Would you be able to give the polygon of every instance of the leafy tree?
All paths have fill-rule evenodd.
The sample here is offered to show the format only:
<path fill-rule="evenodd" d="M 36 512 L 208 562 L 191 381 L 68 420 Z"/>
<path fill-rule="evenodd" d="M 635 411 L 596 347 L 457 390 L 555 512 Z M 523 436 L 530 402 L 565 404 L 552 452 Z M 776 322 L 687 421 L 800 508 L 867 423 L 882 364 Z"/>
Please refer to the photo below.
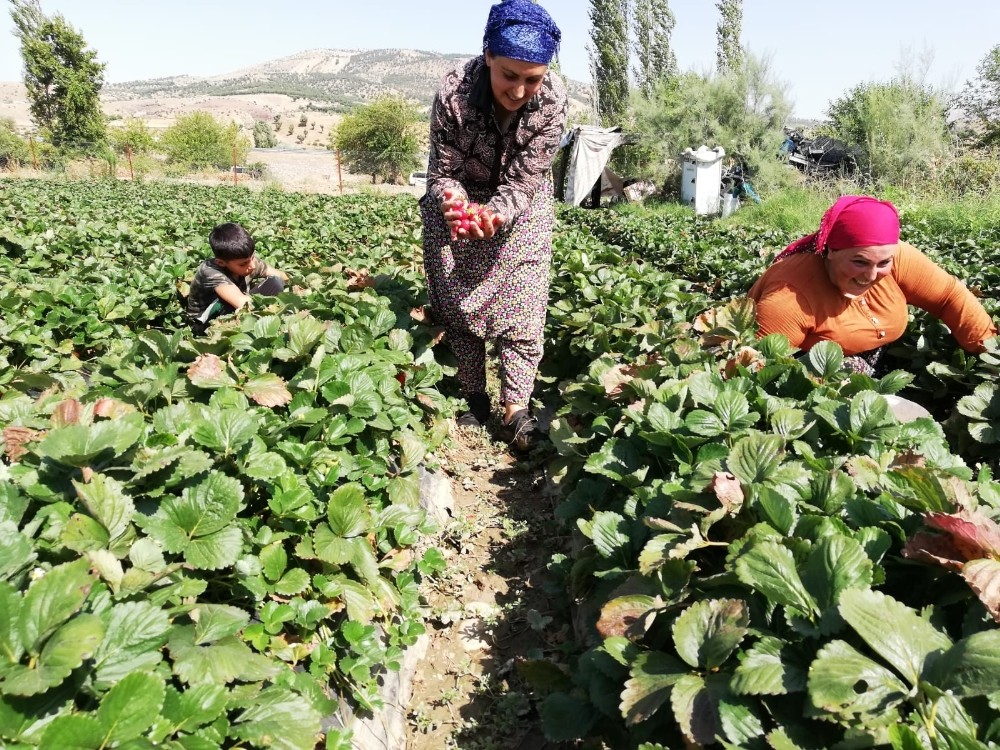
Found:
<path fill-rule="evenodd" d="M 371 174 L 373 184 L 380 177 L 389 182 L 398 183 L 404 174 L 419 165 L 419 150 L 418 129 L 423 119 L 416 107 L 401 98 L 383 97 L 346 115 L 330 136 L 330 147 L 339 151 L 345 164 L 350 171 L 362 174 Z"/>
<path fill-rule="evenodd" d="M 635 33 L 634 53 L 636 58 L 635 71 L 640 90 L 647 98 L 659 84 L 675 77 L 677 73 L 677 64 L 676 57 L 671 47 L 671 36 L 676 22 L 667 0 L 637 0 L 634 11 Z"/>
<path fill-rule="evenodd" d="M 103 83 L 105 65 L 97 61 L 97 53 L 87 48 L 83 36 L 58 14 L 50 18 L 43 14 L 37 0 L 11 0 L 15 34 L 21 42 L 21 53 L 24 64 L 24 80 L 33 121 L 55 146 L 91 151 L 98 150 L 106 139 L 106 121 L 101 111 L 99 96 Z"/>
<path fill-rule="evenodd" d="M 154 137 L 145 122 L 137 118 L 128 118 L 123 126 L 119 128 L 110 128 L 109 133 L 109 139 L 114 150 L 119 153 L 125 153 L 129 148 L 133 154 L 145 154 L 152 150 L 155 145 Z"/>
<path fill-rule="evenodd" d="M 988 146 L 1000 145 L 1000 45 L 995 45 L 977 66 L 977 78 L 968 82 L 956 102 L 963 113 L 971 119 L 974 125 L 972 138 L 977 145 Z"/>
<path fill-rule="evenodd" d="M 589 49 L 592 75 L 596 91 L 598 114 L 601 122 L 608 126 L 619 124 L 627 109 L 629 93 L 628 26 L 628 0 L 591 0 L 590 17 L 592 25 Z"/>
<path fill-rule="evenodd" d="M 720 18 L 717 28 L 717 71 L 721 73 L 740 70 L 742 65 L 743 51 L 741 44 L 742 12 L 742 0 L 718 0 L 717 7 L 720 14 Z"/>
<path fill-rule="evenodd" d="M 234 158 L 238 162 L 244 162 L 249 152 L 249 141 L 239 135 L 239 127 L 234 123 L 224 125 L 205 112 L 194 112 L 180 118 L 161 135 L 160 143 L 170 163 L 195 168 L 213 167 L 224 168 L 232 166 Z"/>
<path fill-rule="evenodd" d="M 27 163 L 30 158 L 28 143 L 16 133 L 14 120 L 4 117 L 0 122 L 0 169 L 13 168 Z"/>
<path fill-rule="evenodd" d="M 861 83 L 831 103 L 828 109 L 829 124 L 832 134 L 860 148 L 860 167 L 875 181 L 882 184 L 915 185 L 925 182 L 931 174 L 932 167 L 951 152 L 951 139 L 947 124 L 947 109 L 943 96 L 905 72 L 897 78 L 886 82 Z"/>
<path fill-rule="evenodd" d="M 705 75 L 693 72 L 681 74 L 673 82 L 659 84 L 650 97 L 634 97 L 635 128 L 640 135 L 642 146 L 636 150 L 644 156 L 644 173 L 658 179 L 675 179 L 679 157 L 684 149 L 701 145 L 722 146 L 730 156 L 737 156 L 746 162 L 757 186 L 765 188 L 782 184 L 789 170 L 773 158 L 784 138 L 783 126 L 791 110 L 784 83 L 777 79 L 767 58 L 760 58 L 747 54 L 739 70 L 723 75 Z"/>
<path fill-rule="evenodd" d="M 277 140 L 268 123 L 261 120 L 255 122 L 253 130 L 254 147 L 258 148 L 274 148 L 277 144 Z"/>

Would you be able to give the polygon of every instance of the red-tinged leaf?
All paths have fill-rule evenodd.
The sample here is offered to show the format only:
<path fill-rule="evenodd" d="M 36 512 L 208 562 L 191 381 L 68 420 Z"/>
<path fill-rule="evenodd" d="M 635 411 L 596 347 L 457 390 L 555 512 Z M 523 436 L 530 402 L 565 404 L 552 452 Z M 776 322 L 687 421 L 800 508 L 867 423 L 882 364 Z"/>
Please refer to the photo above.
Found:
<path fill-rule="evenodd" d="M 225 373 L 225 367 L 221 358 L 214 354 L 209 353 L 198 356 L 187 371 L 188 378 L 194 385 L 205 385 L 214 384 L 229 378 Z"/>
<path fill-rule="evenodd" d="M 189 365 L 188 374 L 191 377 L 215 377 L 222 373 L 224 365 L 220 357 L 214 354 L 201 354 L 190 367 Z"/>
<path fill-rule="evenodd" d="M 347 291 L 358 291 L 367 288 L 374 288 L 375 284 L 375 280 L 367 269 L 362 268 L 360 270 L 346 269 L 345 274 L 347 278 Z"/>
<path fill-rule="evenodd" d="M 633 381 L 635 369 L 633 366 L 627 366 L 619 364 L 612 367 L 601 376 L 601 384 L 604 388 L 607 395 L 613 399 L 621 395 L 624 386 Z"/>
<path fill-rule="evenodd" d="M 95 417 L 114 419 L 136 410 L 135 407 L 113 398 L 104 397 L 99 399 L 95 402 L 93 412 Z"/>
<path fill-rule="evenodd" d="M 653 596 L 639 595 L 631 595 L 618 597 L 608 602 L 602 609 L 596 628 L 603 638 L 618 637 L 624 637 L 634 640 L 640 639 L 646 632 L 650 623 L 655 617 L 655 600 Z"/>
<path fill-rule="evenodd" d="M 924 513 L 924 519 L 927 525 L 945 532 L 950 535 L 966 560 L 972 560 L 983 557 L 989 557 L 1000 560 L 1000 526 L 990 518 L 977 511 L 962 510 L 955 514 L 935 513 Z"/>
<path fill-rule="evenodd" d="M 962 571 L 962 575 L 979 598 L 996 622 L 1000 624 L 1000 562 L 992 559 L 979 559 L 971 561 L 965 565 Z"/>
<path fill-rule="evenodd" d="M 745 497 L 740 481 L 733 475 L 727 472 L 715 472 L 709 488 L 716 496 L 727 512 L 735 513 L 741 508 Z"/>
<path fill-rule="evenodd" d="M 765 363 L 765 358 L 754 348 L 745 346 L 740 348 L 735 356 L 727 361 L 723 368 L 723 375 L 727 379 L 737 376 L 741 367 L 752 373 L 757 372 L 763 368 Z"/>
<path fill-rule="evenodd" d="M 24 445 L 42 437 L 44 433 L 22 426 L 9 425 L 3 429 L 3 439 L 5 452 L 11 462 L 16 462 L 28 452 Z"/>
<path fill-rule="evenodd" d="M 966 561 L 961 551 L 951 538 L 943 535 L 926 532 L 919 532 L 908 540 L 902 552 L 904 557 L 926 563 L 939 565 L 955 572 L 960 572 Z"/>
<path fill-rule="evenodd" d="M 249 379 L 244 385 L 244 391 L 251 399 L 261 406 L 272 407 L 284 406 L 292 400 L 292 395 L 281 377 L 272 372 Z"/>
<path fill-rule="evenodd" d="M 82 409 L 80 402 L 74 398 L 61 401 L 55 408 L 51 417 L 53 426 L 58 428 L 79 423 Z"/>

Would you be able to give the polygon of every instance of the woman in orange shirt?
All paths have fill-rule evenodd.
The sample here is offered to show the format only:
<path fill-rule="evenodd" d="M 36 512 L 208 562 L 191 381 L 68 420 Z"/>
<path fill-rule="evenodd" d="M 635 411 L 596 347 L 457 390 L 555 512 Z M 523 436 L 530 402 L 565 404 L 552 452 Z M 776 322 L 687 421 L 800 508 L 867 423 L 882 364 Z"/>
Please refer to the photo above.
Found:
<path fill-rule="evenodd" d="M 755 300 L 760 335 L 783 333 L 793 345 L 806 351 L 823 339 L 839 343 L 853 369 L 871 374 L 883 347 L 903 336 L 908 320 L 908 303 L 922 308 L 943 321 L 963 348 L 974 353 L 983 350 L 983 341 L 998 334 L 988 313 L 961 281 L 947 273 L 910 244 L 899 241 L 899 217 L 893 204 L 864 196 L 843 196 L 824 214 L 818 231 L 790 244 L 752 287 L 748 295 Z"/>

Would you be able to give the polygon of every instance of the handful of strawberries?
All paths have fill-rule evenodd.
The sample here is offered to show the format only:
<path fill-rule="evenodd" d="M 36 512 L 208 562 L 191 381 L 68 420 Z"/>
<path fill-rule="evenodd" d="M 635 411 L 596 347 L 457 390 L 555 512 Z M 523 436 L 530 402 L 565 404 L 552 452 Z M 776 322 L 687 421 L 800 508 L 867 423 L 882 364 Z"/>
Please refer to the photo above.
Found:
<path fill-rule="evenodd" d="M 449 224 L 452 240 L 463 239 L 479 239 L 492 237 L 503 224 L 505 220 L 502 215 L 494 213 L 485 206 L 459 198 L 453 198 L 450 192 L 446 192 L 443 204 L 444 215 Z"/>

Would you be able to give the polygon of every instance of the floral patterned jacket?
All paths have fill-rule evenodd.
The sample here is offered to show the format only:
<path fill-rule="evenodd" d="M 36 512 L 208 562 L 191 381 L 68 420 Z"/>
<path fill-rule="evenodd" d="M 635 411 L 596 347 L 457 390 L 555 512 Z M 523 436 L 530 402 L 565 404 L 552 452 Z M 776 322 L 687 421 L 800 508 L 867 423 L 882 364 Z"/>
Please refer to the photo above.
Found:
<path fill-rule="evenodd" d="M 519 110 L 506 133 L 501 133 L 493 113 L 493 97 L 484 56 L 480 56 L 446 75 L 434 102 L 431 116 L 427 198 L 439 203 L 446 189 L 454 190 L 473 200 L 484 201 L 489 209 L 513 220 L 529 206 L 538 188 L 548 177 L 565 128 L 567 113 L 567 97 L 564 82 L 550 70 L 537 94 Z"/>

